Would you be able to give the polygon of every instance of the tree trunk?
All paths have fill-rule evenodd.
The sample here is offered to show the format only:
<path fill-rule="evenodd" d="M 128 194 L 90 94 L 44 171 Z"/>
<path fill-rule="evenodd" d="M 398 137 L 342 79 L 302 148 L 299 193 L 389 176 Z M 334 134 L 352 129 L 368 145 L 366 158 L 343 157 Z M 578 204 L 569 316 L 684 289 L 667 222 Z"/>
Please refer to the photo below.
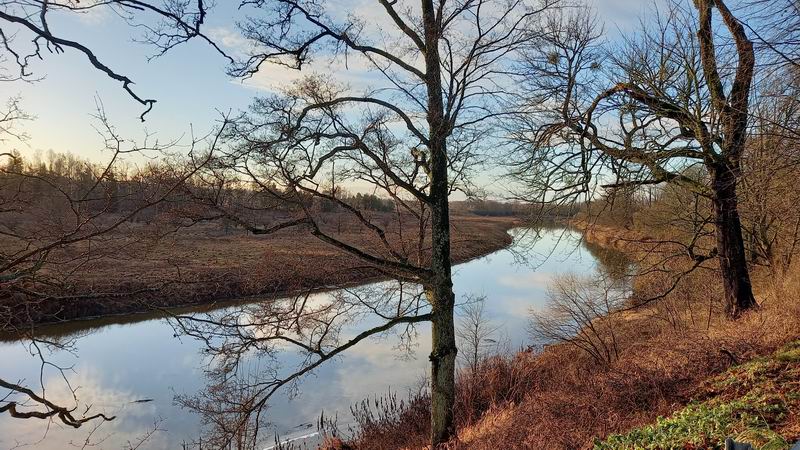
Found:
<path fill-rule="evenodd" d="M 431 194 L 432 199 L 431 216 L 431 228 L 432 253 L 431 266 L 433 276 L 426 288 L 428 299 L 433 308 L 431 367 L 431 393 L 432 397 L 431 412 L 431 441 L 433 448 L 448 441 L 454 432 L 453 408 L 455 401 L 455 368 L 457 351 L 454 322 L 454 312 L 455 296 L 453 292 L 450 252 L 449 191 L 447 176 L 447 161 L 443 139 L 435 145 L 441 150 L 432 154 L 431 162 L 432 168 Z"/>
<path fill-rule="evenodd" d="M 430 150 L 431 185 L 430 189 L 431 205 L 431 263 L 432 277 L 426 285 L 426 293 L 433 310 L 432 331 L 431 374 L 431 424 L 432 428 L 431 441 L 433 448 L 440 444 L 447 442 L 454 433 L 453 408 L 455 400 L 455 364 L 457 351 L 455 338 L 454 317 L 455 296 L 453 290 L 450 249 L 449 197 L 448 166 L 445 133 L 441 131 L 443 124 L 436 120 L 436 115 L 430 113 L 436 108 L 431 108 L 428 116 L 433 116 L 429 122 L 437 126 L 432 126 Z"/>
<path fill-rule="evenodd" d="M 431 213 L 431 277 L 425 284 L 426 293 L 433 310 L 432 330 L 431 375 L 431 443 L 433 448 L 448 441 L 454 432 L 453 408 L 455 400 L 455 373 L 456 347 L 454 323 L 454 309 L 455 297 L 453 291 L 450 254 L 450 243 L 448 162 L 446 141 L 450 131 L 442 97 L 441 64 L 438 46 L 441 24 L 432 0 L 422 0 L 422 8 L 425 48 L 425 81 L 427 93 L 427 111 L 430 189 L 429 193 Z"/>
<path fill-rule="evenodd" d="M 448 441 L 454 433 L 454 414 L 453 407 L 455 400 L 455 368 L 457 351 L 456 346 L 454 320 L 454 295 L 452 291 L 452 284 L 444 282 L 431 287 L 428 294 L 434 304 L 434 318 L 432 322 L 432 351 L 430 356 L 431 368 L 431 441 L 433 448 Z"/>
<path fill-rule="evenodd" d="M 736 189 L 736 176 L 727 166 L 715 168 L 712 172 L 712 178 L 714 194 L 714 206 L 717 248 L 721 274 L 723 279 L 726 313 L 730 318 L 735 319 L 740 316 L 742 312 L 757 307 L 753 294 L 747 264 L 739 214 Z"/>

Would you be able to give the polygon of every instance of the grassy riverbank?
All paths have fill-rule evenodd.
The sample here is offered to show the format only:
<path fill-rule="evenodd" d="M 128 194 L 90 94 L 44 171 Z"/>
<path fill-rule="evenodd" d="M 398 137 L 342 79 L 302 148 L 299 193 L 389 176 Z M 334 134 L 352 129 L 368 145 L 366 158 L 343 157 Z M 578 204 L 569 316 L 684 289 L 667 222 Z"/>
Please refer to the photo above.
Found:
<path fill-rule="evenodd" d="M 328 245 L 304 231 L 286 230 L 267 236 L 255 236 L 243 230 L 222 230 L 214 226 L 203 224 L 145 239 L 133 227 L 125 231 L 130 235 L 114 236 L 119 241 L 127 239 L 132 243 L 113 254 L 84 261 L 70 271 L 70 284 L 52 295 L 37 298 L 20 295 L 0 299 L 0 315 L 6 328 L 122 314 L 150 311 L 154 309 L 207 304 L 212 302 L 250 296 L 278 296 L 302 290 L 327 288 L 379 279 L 383 276 L 376 268 L 368 266 L 352 255 Z M 511 236 L 506 232 L 518 222 L 511 218 L 493 218 L 463 215 L 452 218 L 453 241 L 452 252 L 454 262 L 459 263 L 494 252 L 511 244 Z M 331 218 L 326 226 L 342 240 L 369 248 L 371 236 L 344 216 Z M 407 230 L 387 235 L 392 245 L 414 256 L 417 241 L 410 238 L 416 230 Z M 428 239 L 422 246 L 423 259 L 430 243 Z M 376 244 L 373 249 L 379 253 L 380 247 Z"/>
<path fill-rule="evenodd" d="M 450 445 L 456 449 L 589 449 L 596 445 L 604 449 L 713 449 L 722 448 L 726 435 L 752 443 L 762 450 L 785 449 L 800 438 L 800 406 L 795 395 L 800 378 L 795 357 L 800 329 L 800 272 L 795 268 L 779 278 L 754 271 L 754 283 L 760 308 L 734 322 L 724 319 L 716 274 L 706 269 L 687 274 L 667 297 L 634 310 L 613 314 L 606 320 L 613 321 L 615 357 L 604 363 L 570 342 L 487 359 L 474 371 L 462 370 L 458 378 L 456 415 L 459 435 Z M 417 394 L 405 404 L 372 416 L 362 415 L 362 432 L 348 445 L 361 449 L 425 448 L 427 440 L 427 396 Z M 627 231 L 602 228 L 586 231 L 586 240 L 619 250 L 641 263 L 663 255 L 639 244 L 641 236 Z M 656 271 L 640 275 L 634 282 L 633 302 L 672 282 L 670 272 Z M 676 259 L 669 262 L 675 270 L 690 262 Z"/>
<path fill-rule="evenodd" d="M 776 450 L 789 448 L 800 432 L 800 350 L 800 341 L 793 341 L 772 354 L 754 359 L 731 369 L 702 383 L 697 394 L 690 404 L 667 418 L 659 418 L 656 423 L 632 430 L 624 434 L 611 436 L 595 443 L 595 450 L 629 449 L 634 448 L 719 448 L 726 438 L 731 437 L 740 442 L 747 442 L 760 449 Z"/>

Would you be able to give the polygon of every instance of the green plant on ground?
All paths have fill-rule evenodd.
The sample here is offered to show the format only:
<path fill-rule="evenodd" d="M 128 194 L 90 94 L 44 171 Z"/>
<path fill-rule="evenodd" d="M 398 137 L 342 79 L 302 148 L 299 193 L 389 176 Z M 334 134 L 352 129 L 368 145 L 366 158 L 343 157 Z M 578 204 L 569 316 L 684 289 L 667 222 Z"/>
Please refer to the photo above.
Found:
<path fill-rule="evenodd" d="M 631 449 L 723 449 L 726 437 L 732 437 L 735 441 L 748 443 L 760 450 L 784 450 L 790 448 L 790 442 L 776 430 L 790 414 L 797 414 L 800 407 L 800 341 L 796 341 L 784 346 L 770 357 L 755 359 L 710 380 L 705 385 L 705 396 L 697 399 L 668 418 L 660 418 L 653 424 L 595 441 L 594 450 Z"/>

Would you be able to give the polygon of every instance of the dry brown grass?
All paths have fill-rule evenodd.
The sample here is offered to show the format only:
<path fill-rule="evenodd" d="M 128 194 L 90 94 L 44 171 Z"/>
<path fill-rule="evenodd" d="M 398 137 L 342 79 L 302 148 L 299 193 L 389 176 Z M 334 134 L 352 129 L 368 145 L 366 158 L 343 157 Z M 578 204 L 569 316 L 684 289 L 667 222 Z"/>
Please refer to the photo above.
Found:
<path fill-rule="evenodd" d="M 783 280 L 766 280 L 764 274 L 756 276 L 761 308 L 732 323 L 720 315 L 719 294 L 713 287 L 720 284 L 711 271 L 699 271 L 686 278 L 669 297 L 634 313 L 626 313 L 619 330 L 620 358 L 607 368 L 596 366 L 585 354 L 563 345 L 553 347 L 531 359 L 536 385 L 521 404 L 513 406 L 512 418 L 499 421 L 491 415 L 461 433 L 464 448 L 476 449 L 505 448 L 590 448 L 593 438 L 620 432 L 651 422 L 657 417 L 672 413 L 694 396 L 701 382 L 740 362 L 769 353 L 800 334 L 800 273 L 796 270 Z M 501 418 L 510 414 L 502 408 L 499 413 Z M 496 422 L 494 426 L 481 425 L 486 421 Z"/>
<path fill-rule="evenodd" d="M 94 259 L 82 261 L 68 270 L 69 284 L 59 287 L 58 296 L 88 296 L 84 298 L 37 301 L 26 310 L 21 305 L 24 299 L 15 298 L 0 299 L 0 307 L 8 306 L 21 314 L 14 320 L 39 322 L 68 320 L 108 314 L 144 311 L 152 308 L 199 304 L 247 296 L 271 296 L 304 289 L 324 288 L 367 281 L 381 277 L 381 273 L 350 254 L 329 245 L 302 230 L 284 230 L 271 235 L 257 236 L 238 229 L 225 234 L 216 224 L 204 224 L 161 235 L 157 238 L 143 236 L 146 228 L 133 225 L 112 239 L 121 250 Z M 452 219 L 453 234 L 452 253 L 454 262 L 463 262 L 507 246 L 512 241 L 506 231 L 514 225 L 513 219 L 470 216 L 457 216 Z M 326 226 L 341 240 L 378 251 L 380 246 L 368 239 L 367 233 L 345 218 L 330 217 Z M 406 230 L 402 236 L 396 228 L 388 236 L 392 244 L 412 255 L 416 244 L 408 238 L 416 230 Z M 72 248 L 74 252 L 82 254 L 84 249 Z M 131 242 L 127 247 L 119 242 Z"/>
<path fill-rule="evenodd" d="M 781 297 L 786 300 L 764 303 L 761 309 L 736 322 L 720 321 L 713 324 L 708 330 L 688 327 L 679 333 L 670 325 L 646 315 L 639 315 L 627 321 L 621 340 L 622 353 L 619 360 L 607 368 L 598 367 L 585 354 L 563 345 L 549 348 L 540 355 L 529 357 L 527 372 L 536 382 L 521 403 L 491 411 L 475 424 L 460 431 L 456 448 L 485 449 L 506 448 L 539 448 L 558 449 L 591 448 L 593 438 L 624 431 L 653 421 L 657 417 L 671 414 L 694 396 L 701 382 L 739 362 L 768 353 L 800 334 L 800 310 L 797 295 Z M 797 280 L 788 284 L 796 286 Z"/>

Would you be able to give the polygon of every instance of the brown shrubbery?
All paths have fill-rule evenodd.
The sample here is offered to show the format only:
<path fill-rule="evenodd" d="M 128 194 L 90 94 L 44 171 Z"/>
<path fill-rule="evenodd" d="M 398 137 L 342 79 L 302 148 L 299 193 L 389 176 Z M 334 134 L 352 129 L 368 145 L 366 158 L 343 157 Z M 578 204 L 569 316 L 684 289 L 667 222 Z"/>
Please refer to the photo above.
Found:
<path fill-rule="evenodd" d="M 469 370 L 460 371 L 457 378 L 456 411 L 456 421 L 460 430 L 477 423 L 482 417 L 495 411 L 499 406 L 515 404 L 522 401 L 535 386 L 535 366 L 530 364 L 532 353 L 528 350 L 509 356 L 497 355 L 482 360 L 475 371 Z M 346 444 L 352 448 L 375 449 L 424 448 L 428 443 L 430 429 L 429 422 L 430 397 L 425 390 L 412 391 L 406 398 L 401 398 L 395 393 L 372 400 L 365 400 L 350 408 L 357 425 L 348 431 L 355 433 L 355 437 Z M 339 439 L 332 439 L 329 444 L 330 449 L 347 448 Z"/>

